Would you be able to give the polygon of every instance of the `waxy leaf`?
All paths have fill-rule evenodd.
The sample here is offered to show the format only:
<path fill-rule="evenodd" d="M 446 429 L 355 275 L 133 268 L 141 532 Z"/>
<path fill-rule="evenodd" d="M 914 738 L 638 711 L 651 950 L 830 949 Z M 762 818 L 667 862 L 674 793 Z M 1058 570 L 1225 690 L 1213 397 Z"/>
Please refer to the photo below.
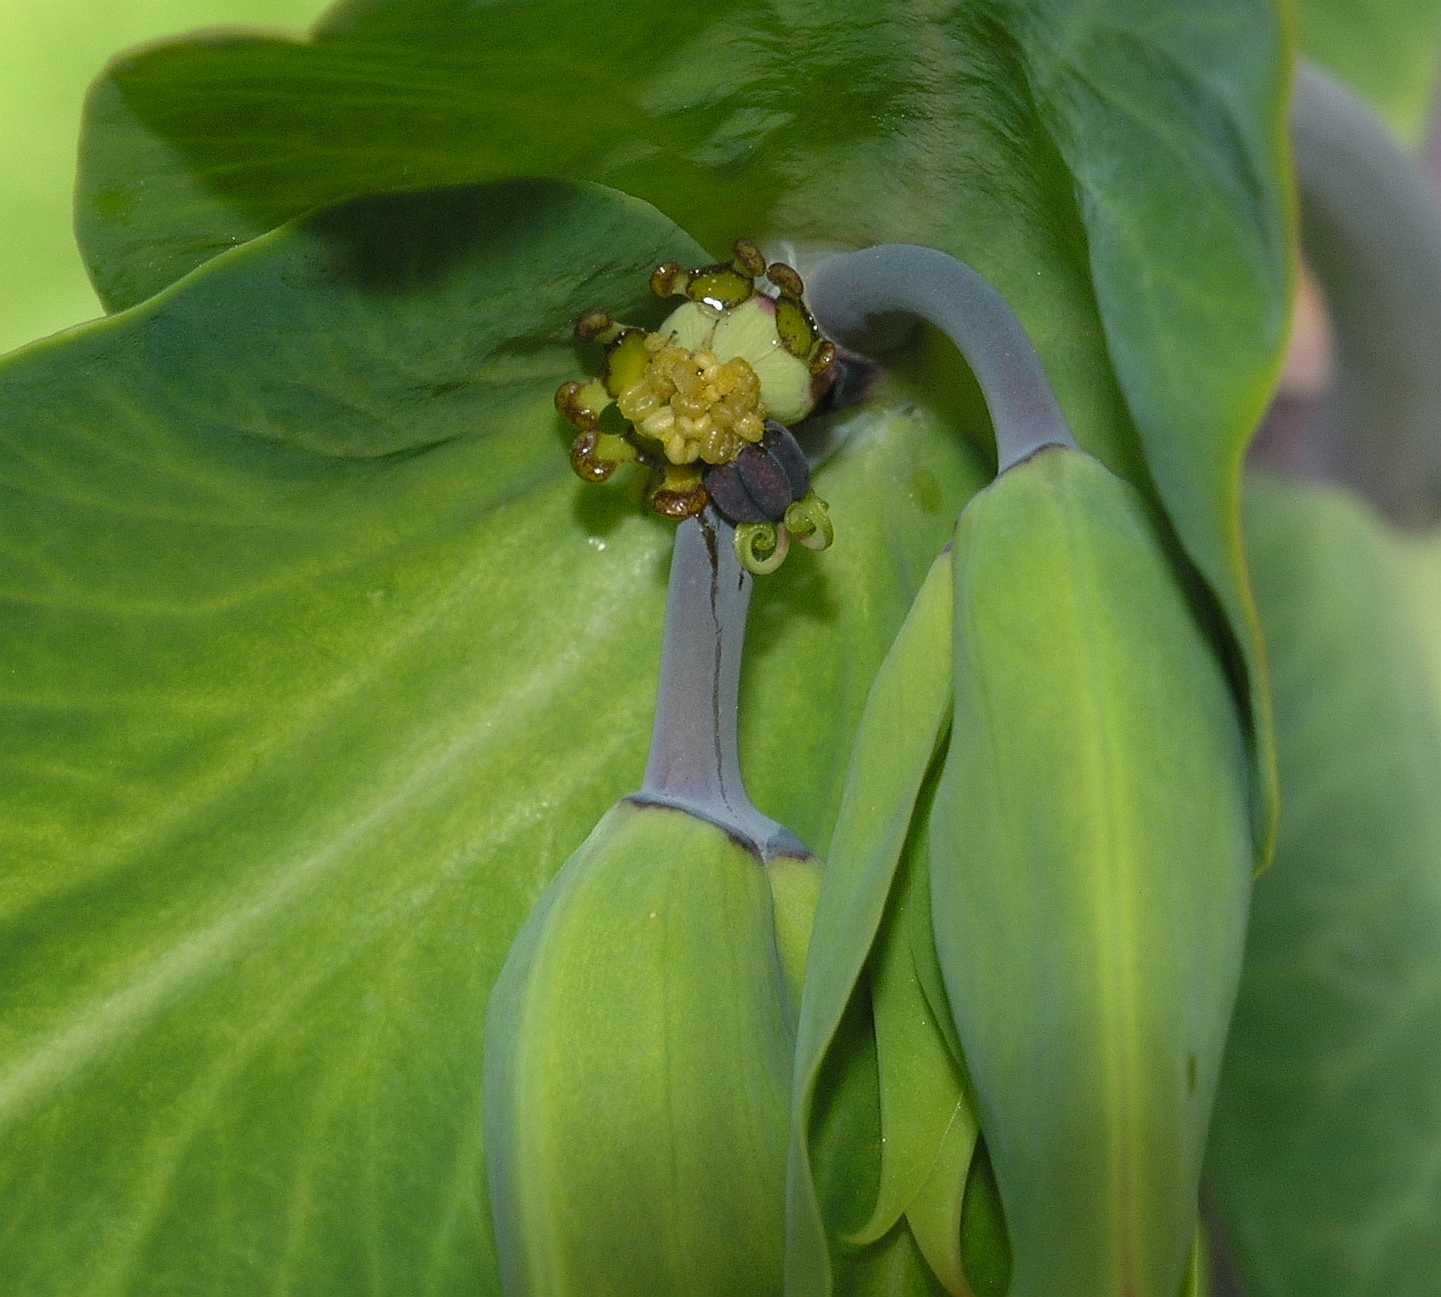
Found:
<path fill-rule="evenodd" d="M 1239 463 L 1280 361 L 1290 277 L 1284 119 L 1289 54 L 1275 7 L 1260 0 L 1222 0 L 1203 6 L 1157 6 L 1150 0 L 979 0 L 936 16 L 911 4 L 815 6 L 797 0 L 699 10 L 649 2 L 606 12 L 560 0 L 475 5 L 457 0 L 366 0 L 334 9 L 309 42 L 228 36 L 162 46 L 122 57 L 96 85 L 87 109 L 77 205 L 80 244 L 106 303 L 129 306 L 210 257 L 312 207 L 361 193 L 530 173 L 600 180 L 651 201 L 715 250 L 746 234 L 851 246 L 884 241 L 927 244 L 970 261 L 1006 296 L 1035 340 L 1080 443 L 1163 504 L 1189 556 L 1219 601 L 1240 651 L 1255 742 L 1257 838 L 1264 857 L 1274 816 L 1274 779 L 1260 640 L 1249 596 L 1239 529 Z"/>
<path fill-rule="evenodd" d="M 0 1276 L 24 1297 L 114 1297 L 163 1291 L 351 1297 L 358 1290 L 493 1297 L 497 1291 L 480 1143 L 482 1025 L 488 995 L 512 939 L 549 878 L 615 800 L 639 785 L 654 699 L 671 528 L 643 512 L 638 481 L 587 487 L 572 475 L 551 392 L 588 362 L 571 338 L 572 320 L 596 304 L 644 319 L 649 268 L 702 250 L 648 205 L 594 187 L 533 181 L 363 202 L 279 230 L 220 259 L 143 306 L 19 352 L 0 365 L 0 550 L 3 562 L 0 888 Z M 851 412 L 825 429 L 838 451 L 816 473 L 840 533 L 824 563 L 794 563 L 762 584 L 742 704 L 746 768 L 758 803 L 824 845 L 844 777 L 800 779 L 796 750 L 845 754 L 870 680 L 978 471 L 946 422 L 919 405 L 904 412 Z"/>
<path fill-rule="evenodd" d="M 852 1000 L 881 924 L 920 788 L 947 723 L 949 711 L 950 550 L 938 556 L 871 689 L 855 742 L 844 798 L 829 849 L 811 941 L 797 1036 L 789 1169 L 786 1273 L 788 1297 L 830 1293 L 832 1274 L 827 1232 L 867 1235 L 867 1225 L 891 1225 L 875 1213 L 893 1193 L 888 1182 L 900 1173 L 886 1166 L 861 1220 L 825 1222 L 811 1162 L 816 1106 L 826 1097 L 819 1083 L 823 1066 L 840 1033 L 842 1047 L 836 1051 L 842 1073 L 860 1069 L 859 1054 L 848 1042 L 870 1030 L 870 1022 L 842 1033 L 845 1018 L 863 1011 Z M 850 1155 L 881 1167 L 879 1150 L 853 1139 Z M 908 957 L 905 928 L 892 924 L 892 944 Z M 954 1060 L 940 1058 L 941 1077 Z"/>
<path fill-rule="evenodd" d="M 952 1234 L 935 1252 L 945 1254 L 942 1265 L 932 1264 L 951 1284 L 959 1270 L 960 1200 L 979 1125 L 964 1090 L 961 1071 L 918 977 L 910 943 L 915 875 L 924 873 L 928 860 L 924 853 L 907 852 L 898 872 L 883 925 L 873 950 L 869 969 L 873 1021 L 877 1046 L 883 1143 L 879 1192 L 873 1216 L 849 1241 L 865 1244 L 881 1237 L 917 1202 L 933 1205 L 938 1197 L 922 1192 L 932 1175 L 953 1172 L 954 1213 L 948 1224 L 932 1230 L 920 1241 L 930 1257 L 929 1238 Z"/>
<path fill-rule="evenodd" d="M 1441 805 L 1441 538 L 1404 539 L 1358 502 L 1338 493 L 1258 478 L 1248 492 L 1247 525 L 1254 549 L 1258 594 L 1273 654 L 1284 805 L 1276 866 L 1255 888 L 1246 962 L 1218 1100 L 1207 1174 L 1224 1234 L 1251 1297 L 1324 1292 L 1330 1297 L 1427 1297 L 1441 1289 Z"/>

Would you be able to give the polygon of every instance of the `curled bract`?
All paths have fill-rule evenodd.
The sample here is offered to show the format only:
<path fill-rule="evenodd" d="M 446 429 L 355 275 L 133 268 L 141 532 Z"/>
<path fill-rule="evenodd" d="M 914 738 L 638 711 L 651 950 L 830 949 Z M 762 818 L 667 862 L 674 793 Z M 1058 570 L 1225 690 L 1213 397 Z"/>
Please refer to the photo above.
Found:
<path fill-rule="evenodd" d="M 654 270 L 649 285 L 658 296 L 685 299 L 654 332 L 624 324 L 603 311 L 592 311 L 577 321 L 577 337 L 604 346 L 599 377 L 565 382 L 556 393 L 556 407 L 577 431 L 570 457 L 576 473 L 588 482 L 606 481 L 620 463 L 640 463 L 652 470 L 647 499 L 655 512 L 677 521 L 699 514 L 709 502 L 749 537 L 736 550 L 753 573 L 773 570 L 784 556 L 790 532 L 812 548 L 826 548 L 833 535 L 825 505 L 810 489 L 809 467 L 788 426 L 808 415 L 836 377 L 836 346 L 823 338 L 803 300 L 804 285 L 794 269 L 780 262 L 767 263 L 753 242 L 738 240 L 730 262 L 692 269 L 666 262 Z"/>

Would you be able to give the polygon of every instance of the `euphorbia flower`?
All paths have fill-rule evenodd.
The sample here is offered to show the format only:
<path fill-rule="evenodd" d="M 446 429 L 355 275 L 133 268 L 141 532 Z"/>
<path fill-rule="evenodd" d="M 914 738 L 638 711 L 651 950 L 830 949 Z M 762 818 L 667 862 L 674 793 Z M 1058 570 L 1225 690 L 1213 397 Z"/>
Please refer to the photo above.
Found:
<path fill-rule="evenodd" d="M 550 469 L 565 458 L 549 394 L 581 368 L 568 340 L 574 318 L 596 307 L 639 319 L 619 273 L 669 260 L 704 269 L 741 231 L 845 248 L 902 238 L 975 261 L 1002 288 L 1033 335 L 1081 445 L 1137 485 L 1157 525 L 1175 524 L 1170 560 L 1249 654 L 1232 708 L 1264 695 L 1234 521 L 1236 457 L 1282 324 L 1285 207 L 1272 156 L 1283 79 L 1275 29 L 1238 0 L 1222 5 L 1247 32 L 1233 96 L 1196 101 L 1191 86 L 1217 83 L 1217 14 L 1176 13 L 1163 31 L 1128 10 L 871 7 L 861 21 L 800 6 L 626 9 L 593 26 L 577 56 L 567 6 L 359 3 L 331 13 L 309 43 L 233 37 L 156 50 L 119 62 L 93 97 L 78 201 L 85 252 L 108 307 L 136 309 L 24 359 L 22 391 L 52 394 L 43 420 L 7 405 L 19 480 L 44 492 L 31 642 L 14 660 L 15 684 L 45 703 L 72 658 L 76 678 L 151 645 L 138 721 L 105 713 L 106 752 L 142 789 L 50 873 L 96 896 L 90 854 L 178 900 L 125 921 L 143 935 L 118 956 L 79 920 L 36 935 L 16 985 L 45 990 L 13 1071 L 35 1094 L 80 1051 L 116 1056 L 15 1131 L 17 1156 L 91 1147 L 113 1121 L 134 1025 L 148 1094 L 195 1060 L 198 1093 L 257 1093 L 271 1102 L 243 1136 L 268 1134 L 264 1210 L 235 1210 L 212 1168 L 234 1166 L 234 1129 L 147 1130 L 136 1143 L 215 1195 L 167 1226 L 214 1268 L 214 1291 L 239 1291 L 269 1254 L 328 1293 L 376 1260 L 376 1222 L 411 1213 L 387 1236 L 386 1273 L 433 1276 L 437 1291 L 498 1284 L 482 1217 L 475 1097 L 483 1002 L 522 916 L 602 807 L 633 786 L 651 674 L 630 669 L 659 626 L 655 560 L 671 533 Z M 770 582 L 748 687 L 759 719 L 742 737 L 759 804 L 818 845 L 829 839 L 859 697 L 972 482 L 986 428 L 927 340 L 885 358 L 864 404 L 798 429 L 844 535 L 828 560 Z M 383 952 L 351 986 L 329 975 L 371 956 L 361 937 L 313 974 L 339 1007 L 314 1030 L 378 1026 L 362 1067 L 329 1071 L 323 1041 L 305 1058 L 321 1135 L 295 1155 L 292 1094 L 227 1047 L 191 978 L 197 950 L 246 954 L 207 971 L 221 991 L 344 939 L 346 922 Z M 734 368 L 709 409 L 670 411 L 698 423 L 674 442 L 597 425 L 671 468 L 739 477 L 731 508 L 760 501 L 739 467 L 766 424 Z M 833 1230 L 842 1283 L 877 1256 L 897 1283 L 956 1282 L 942 1208 L 904 1193 L 906 1225 L 852 1251 Z M 96 617 L 78 616 L 49 562 L 94 542 L 85 492 L 120 509 L 147 503 L 143 542 L 74 578 L 99 581 Z M 82 1211 L 45 1211 L 78 1233 L 127 1213 L 148 1228 L 165 1193 L 73 1178 Z M 700 379 L 740 358 L 762 379 L 765 357 L 717 346 L 707 324 L 659 369 Z M 66 999 L 41 974 L 86 960 L 116 974 L 120 994 Z M 114 483 L 78 452 L 51 479 L 31 477 L 21 449 L 46 463 L 92 437 Z M 195 1278 L 139 1232 L 130 1242 L 173 1288 Z M 159 757 L 151 687 L 182 699 Z M 58 758 L 23 773 L 56 784 L 84 765 L 57 743 Z M 1265 708 L 1256 703 L 1258 819 L 1266 819 Z M 155 807 L 198 815 L 169 837 L 143 818 Z M 302 667 L 243 690 L 255 667 L 289 655 Z M 912 816 L 904 796 L 874 807 L 903 838 Z M 900 687 L 935 676 L 955 650 L 944 642 Z M 869 1100 L 844 1154 L 868 1157 Z M 359 887 L 324 890 L 363 851 Z M 305 928 L 290 911 L 322 892 L 328 899 Z M 1002 1102 L 982 1111 L 989 1138 L 1011 1119 Z M 297 1184 L 291 1232 L 273 1186 Z M 192 765 L 161 797 L 145 779 Z M 43 1209 L 60 1177 L 35 1175 Z M 77 826 L 111 811 L 84 801 Z M 115 1024 L 130 1003 L 151 1016 Z M 179 870 L 201 848 L 206 870 Z"/>
<path fill-rule="evenodd" d="M 835 379 L 836 347 L 821 337 L 803 300 L 804 282 L 790 265 L 766 261 L 751 241 L 737 240 L 732 262 L 686 270 L 674 263 L 658 265 L 650 280 L 655 295 L 687 298 L 654 332 L 621 324 L 599 310 L 577 321 L 577 337 L 605 345 L 601 376 L 586 383 L 571 380 L 556 390 L 556 407 L 578 431 L 571 452 L 572 467 L 585 481 L 606 482 L 619 464 L 639 461 L 651 469 L 648 501 L 656 514 L 676 520 L 697 516 L 712 500 L 720 515 L 735 526 L 735 544 L 743 565 L 754 574 L 774 571 L 785 558 L 791 535 L 812 548 L 825 549 L 834 539 L 827 506 L 811 489 L 807 460 L 787 426 L 808 415 Z M 630 427 L 625 432 L 607 431 L 601 422 L 613 405 Z M 769 293 L 756 286 L 762 275 L 775 288 Z"/>

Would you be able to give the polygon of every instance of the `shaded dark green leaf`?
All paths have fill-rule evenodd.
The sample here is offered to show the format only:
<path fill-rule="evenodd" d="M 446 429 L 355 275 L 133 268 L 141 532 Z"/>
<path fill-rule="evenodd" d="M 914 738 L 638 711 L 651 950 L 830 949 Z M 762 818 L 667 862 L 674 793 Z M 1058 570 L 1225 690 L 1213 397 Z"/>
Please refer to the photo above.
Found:
<path fill-rule="evenodd" d="M 0 1275 L 27 1297 L 149 1293 L 495 1293 L 480 1147 L 481 1031 L 487 995 L 513 934 L 547 880 L 615 799 L 639 785 L 651 716 L 671 530 L 639 505 L 638 482 L 597 489 L 574 480 L 550 392 L 581 365 L 569 322 L 597 302 L 644 314 L 651 264 L 699 249 L 646 204 L 588 186 L 522 183 L 363 202 L 257 239 L 139 308 L 15 354 L 0 370 L 3 693 L 0 990 Z M 833 552 L 766 580 L 758 598 L 742 728 L 757 801 L 825 847 L 854 722 L 872 674 L 979 471 L 944 422 L 882 403 L 828 429 L 844 450 L 816 472 L 840 533 Z"/>
<path fill-rule="evenodd" d="M 598 12 L 573 3 L 371 3 L 340 7 L 308 42 L 226 37 L 165 46 L 122 58 L 93 89 L 83 144 L 77 223 L 87 262 L 110 305 L 129 306 L 213 255 L 314 206 L 361 193 L 526 173 L 600 180 L 654 202 L 715 252 L 741 233 L 852 245 L 887 240 L 930 244 L 972 262 L 1007 296 L 1034 337 L 1081 443 L 1162 500 L 1189 555 L 1219 600 L 1243 655 L 1256 744 L 1258 836 L 1269 839 L 1274 791 L 1262 662 L 1242 557 L 1237 504 L 1240 453 L 1268 395 L 1284 332 L 1288 266 L 1283 131 L 1286 50 L 1277 14 L 1259 0 L 1231 0 L 1193 10 L 1134 0 L 973 3 L 937 14 L 909 5 L 818 10 L 797 0 L 698 12 L 657 5 Z"/>
<path fill-rule="evenodd" d="M 1255 888 L 1246 963 L 1217 1109 L 1209 1167 L 1220 1217 L 1251 1297 L 1287 1297 L 1317 1291 L 1336 1297 L 1429 1297 L 1441 1284 L 1441 944 L 1441 804 L 1435 793 L 1441 762 L 1441 552 L 1437 539 L 1405 541 L 1356 503 L 1338 494 L 1260 480 L 1250 488 L 1247 514 L 1258 592 L 1272 653 L 1284 803 L 1277 865 Z"/>

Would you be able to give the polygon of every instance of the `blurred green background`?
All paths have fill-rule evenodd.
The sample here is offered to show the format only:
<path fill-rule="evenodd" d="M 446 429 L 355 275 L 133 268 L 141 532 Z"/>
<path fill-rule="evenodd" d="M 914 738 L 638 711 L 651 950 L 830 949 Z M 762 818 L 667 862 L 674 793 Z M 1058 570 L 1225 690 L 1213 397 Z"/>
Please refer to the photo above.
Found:
<path fill-rule="evenodd" d="M 87 86 L 114 54 L 140 43 L 205 26 L 278 27 L 302 32 L 326 5 L 327 0 L 119 0 L 106 4 L 90 0 L 0 0 L 0 201 L 0 353 L 101 313 L 75 249 L 71 220 L 71 194 L 81 110 Z"/>

